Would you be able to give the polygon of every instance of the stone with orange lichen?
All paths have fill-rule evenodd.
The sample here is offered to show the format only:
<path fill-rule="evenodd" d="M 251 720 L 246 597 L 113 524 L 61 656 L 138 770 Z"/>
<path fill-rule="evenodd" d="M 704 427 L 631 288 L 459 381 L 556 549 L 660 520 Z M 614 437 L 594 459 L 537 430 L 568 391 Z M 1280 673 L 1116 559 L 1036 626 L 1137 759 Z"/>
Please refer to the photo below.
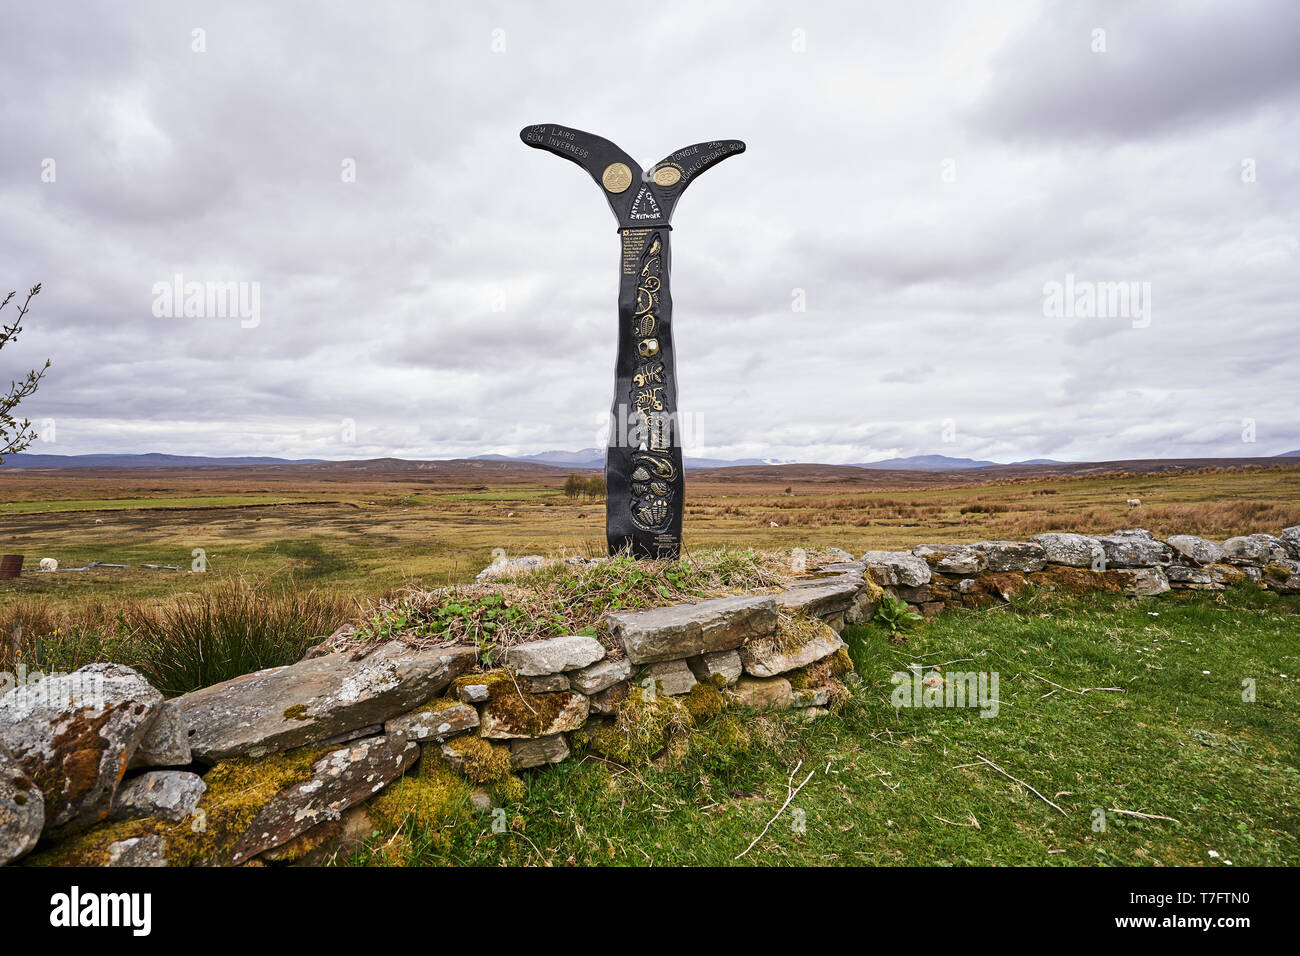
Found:
<path fill-rule="evenodd" d="M 0 697 L 0 743 L 44 795 L 46 835 L 58 838 L 83 830 L 107 816 L 119 784 L 131 758 L 163 703 L 163 696 L 137 672 L 123 665 L 95 663 L 70 674 L 57 675 L 20 686 Z"/>

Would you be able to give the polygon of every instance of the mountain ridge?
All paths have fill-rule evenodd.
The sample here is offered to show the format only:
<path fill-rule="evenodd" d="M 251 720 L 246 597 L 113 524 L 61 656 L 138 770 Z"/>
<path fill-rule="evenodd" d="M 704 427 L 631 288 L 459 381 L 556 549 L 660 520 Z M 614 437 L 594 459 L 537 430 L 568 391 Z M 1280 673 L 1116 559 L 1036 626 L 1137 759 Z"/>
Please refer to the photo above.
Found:
<path fill-rule="evenodd" d="M 160 453 L 63 455 L 16 453 L 0 461 L 0 468 L 123 468 L 244 467 L 302 465 L 378 465 L 389 463 L 398 466 L 460 461 L 598 470 L 604 467 L 604 455 L 600 449 L 589 448 L 573 452 L 557 450 L 522 456 L 487 454 L 458 459 L 404 459 L 392 457 L 361 459 L 283 458 L 271 456 L 191 456 Z M 1129 461 L 1153 462 L 1162 459 L 1129 459 L 1095 462 L 1068 462 L 1042 458 L 1006 463 L 938 455 L 918 455 L 834 466 L 867 470 L 952 472 L 1029 467 L 1075 467 Z M 777 467 L 827 464 L 769 459 L 722 459 L 686 457 L 685 468 L 693 470 L 727 468 Z M 1166 459 L 1171 462 L 1184 461 L 1264 462 L 1300 457 L 1300 449 L 1275 455 L 1244 458 L 1205 459 Z"/>

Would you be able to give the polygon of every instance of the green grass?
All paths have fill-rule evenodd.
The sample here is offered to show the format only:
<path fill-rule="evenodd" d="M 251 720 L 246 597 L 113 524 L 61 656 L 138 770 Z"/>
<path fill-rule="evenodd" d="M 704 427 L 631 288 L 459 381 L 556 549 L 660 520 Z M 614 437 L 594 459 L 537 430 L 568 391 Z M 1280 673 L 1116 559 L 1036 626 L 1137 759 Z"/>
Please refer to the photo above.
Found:
<path fill-rule="evenodd" d="M 724 719 L 693 735 L 686 755 L 631 769 L 581 754 L 551 769 L 526 774 L 526 795 L 505 807 L 509 832 L 493 833 L 490 816 L 478 815 L 440 831 L 408 823 L 402 833 L 379 833 L 372 846 L 346 863 L 577 865 L 730 865 L 785 802 L 790 784 L 812 778 L 741 863 L 755 865 L 1227 865 L 1298 864 L 1300 856 L 1300 601 L 1246 588 L 1218 594 L 1179 593 L 1151 601 L 1106 595 L 1070 599 L 1039 593 L 984 612 L 952 612 L 909 632 L 907 645 L 894 644 L 879 625 L 851 629 L 846 636 L 864 682 L 842 715 L 806 725 L 790 714 Z M 966 659 L 942 669 L 998 672 L 1001 704 L 997 717 L 982 718 L 979 710 L 893 708 L 890 675 L 912 663 L 931 665 Z M 1177 822 L 1107 814 L 1105 832 L 1093 830 L 1094 808 L 1126 810 L 1174 818 Z M 1042 793 L 1059 811 L 980 760 L 981 756 Z M 1256 701 L 1242 701 L 1245 679 L 1255 681 Z"/>

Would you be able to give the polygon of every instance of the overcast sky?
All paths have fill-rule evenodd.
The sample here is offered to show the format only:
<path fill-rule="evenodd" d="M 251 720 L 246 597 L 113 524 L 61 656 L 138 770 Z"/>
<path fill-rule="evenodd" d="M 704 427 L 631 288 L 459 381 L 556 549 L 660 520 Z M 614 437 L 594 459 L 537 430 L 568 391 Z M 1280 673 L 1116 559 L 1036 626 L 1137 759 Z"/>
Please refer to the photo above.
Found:
<path fill-rule="evenodd" d="M 167 3 L 10 4 L 0 38 L 0 284 L 16 290 L 44 282 L 19 344 L 0 353 L 5 381 L 49 356 L 55 364 L 24 412 L 48 434 L 29 451 L 435 458 L 590 447 L 598 443 L 612 394 L 619 250 L 614 221 L 598 188 L 576 167 L 519 142 L 523 125 L 558 122 L 610 138 L 647 166 L 682 145 L 731 137 L 749 145 L 695 183 L 674 215 L 673 297 L 681 410 L 692 417 L 688 455 L 842 462 L 931 453 L 999 460 L 1271 455 L 1300 447 L 1300 6 L 1292 0 L 1220 3 L 628 3 Z M 159 316 L 158 287 L 183 282 L 237 282 L 258 293 L 256 316 Z M 1137 283 L 1127 315 L 1053 314 L 1048 292 L 1071 276 L 1077 292 L 1099 283 Z"/>

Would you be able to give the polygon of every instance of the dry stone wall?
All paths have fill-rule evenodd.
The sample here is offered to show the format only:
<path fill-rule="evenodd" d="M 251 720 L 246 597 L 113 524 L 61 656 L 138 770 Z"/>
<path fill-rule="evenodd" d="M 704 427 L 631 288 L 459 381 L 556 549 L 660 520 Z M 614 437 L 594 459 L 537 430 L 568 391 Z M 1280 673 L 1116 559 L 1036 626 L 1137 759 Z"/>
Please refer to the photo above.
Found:
<path fill-rule="evenodd" d="M 884 594 L 908 603 L 925 615 L 1005 601 L 1030 586 L 1150 597 L 1172 589 L 1216 590 L 1248 580 L 1281 593 L 1300 593 L 1300 526 L 1275 535 L 1255 534 L 1217 543 L 1185 534 L 1162 541 L 1140 528 L 1104 535 L 1042 534 L 1027 542 L 991 541 L 960 545 L 923 545 L 904 552 L 876 551 L 815 567 L 777 592 L 711 598 L 698 603 L 607 614 L 605 642 L 583 635 L 565 635 L 507 648 L 497 668 L 484 670 L 474 647 L 409 645 L 398 639 L 378 646 L 315 651 L 298 664 L 261 671 L 165 701 L 135 670 L 107 662 L 17 688 L 0 697 L 0 866 L 28 856 L 33 863 L 144 866 L 308 862 L 372 833 L 367 810 L 405 775 L 455 772 L 478 785 L 565 760 L 581 746 L 618 761 L 667 747 L 669 729 L 735 706 L 766 710 L 800 709 L 810 719 L 828 714 L 856 679 L 839 630 L 871 618 Z M 494 793 L 482 787 L 472 793 L 476 808 L 491 809 Z"/>

